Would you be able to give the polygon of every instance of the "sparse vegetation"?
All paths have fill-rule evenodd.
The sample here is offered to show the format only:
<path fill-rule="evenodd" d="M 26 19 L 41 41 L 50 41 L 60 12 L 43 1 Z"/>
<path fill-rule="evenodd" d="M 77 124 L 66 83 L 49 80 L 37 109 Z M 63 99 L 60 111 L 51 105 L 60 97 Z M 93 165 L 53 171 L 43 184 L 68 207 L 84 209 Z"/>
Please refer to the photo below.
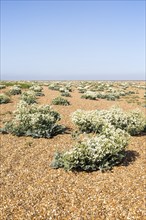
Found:
<path fill-rule="evenodd" d="M 77 219 L 81 217 L 85 219 L 105 219 L 106 217 L 110 219 L 127 219 L 127 217 L 133 219 L 143 219 L 144 208 L 143 199 L 143 184 L 145 173 L 144 161 L 145 149 L 146 121 L 145 113 L 146 101 L 144 95 L 145 91 L 143 87 L 144 82 L 117 82 L 75 81 L 70 83 L 66 82 L 56 82 L 59 89 L 58 91 L 46 89 L 52 82 L 48 81 L 28 82 L 32 86 L 40 86 L 44 89 L 40 92 L 36 92 L 31 89 L 19 87 L 22 91 L 22 95 L 10 96 L 11 100 L 9 104 L 1 104 L 0 118 L 1 154 L 1 174 L 2 182 L 1 186 L 2 204 L 1 215 L 3 219 L 51 219 Z M 69 107 L 63 106 L 46 106 L 56 97 L 61 95 L 66 92 L 71 94 L 71 98 L 65 98 L 72 103 Z M 37 97 L 38 104 L 30 104 L 20 100 L 25 93 L 37 96 L 38 93 L 43 93 L 45 97 Z M 104 98 L 97 98 L 98 101 L 80 99 L 88 90 L 96 94 L 102 94 Z M 0 91 L 6 95 L 9 95 L 10 87 L 7 87 Z M 108 101 L 106 96 L 112 94 L 114 94 L 115 100 Z M 25 84 L 25 81 L 13 82 L 16 85 Z M 81 94 L 77 88 L 81 87 L 84 93 Z M 68 86 L 74 92 L 69 92 Z M 111 107 L 116 104 L 120 107 Z M 121 98 L 115 98 L 116 94 Z M 126 103 L 128 99 L 132 103 Z M 0 83 L 5 85 L 5 81 Z M 129 209 L 129 204 L 133 205 Z M 132 137 L 129 135 L 137 135 Z"/>

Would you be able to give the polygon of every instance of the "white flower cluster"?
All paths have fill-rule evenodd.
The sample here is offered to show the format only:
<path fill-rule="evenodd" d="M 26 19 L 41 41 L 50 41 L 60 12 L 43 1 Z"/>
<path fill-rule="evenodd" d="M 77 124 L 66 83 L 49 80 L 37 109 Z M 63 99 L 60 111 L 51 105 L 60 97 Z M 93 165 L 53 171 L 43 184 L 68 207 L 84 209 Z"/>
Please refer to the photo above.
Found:
<path fill-rule="evenodd" d="M 100 131 L 100 130 L 104 124 L 109 123 L 107 122 L 109 121 L 104 118 L 100 116 L 100 111 L 96 110 L 90 111 L 79 110 L 75 111 L 72 115 L 72 120 L 75 125 L 77 125 L 80 131 L 89 133 L 92 132 L 99 133 Z"/>
<path fill-rule="evenodd" d="M 23 92 L 21 96 L 21 100 L 25 101 L 27 104 L 31 104 L 36 103 L 36 93 L 33 91 L 26 91 L 28 92 Z"/>
<path fill-rule="evenodd" d="M 80 97 L 82 98 L 94 100 L 96 100 L 97 96 L 97 93 L 92 91 L 87 91 Z"/>
<path fill-rule="evenodd" d="M 52 83 L 47 87 L 52 90 L 56 90 L 59 91 L 60 87 L 59 83 L 58 82 Z"/>
<path fill-rule="evenodd" d="M 81 131 L 88 132 L 92 132 L 99 133 L 100 131 L 101 126 L 108 122 L 115 126 L 115 128 L 119 128 L 126 131 L 132 135 L 135 135 L 140 133 L 144 128 L 146 123 L 145 121 L 145 117 L 140 110 L 135 110 L 127 113 L 122 111 L 120 108 L 112 107 L 114 108 L 112 108 L 108 110 L 103 110 L 99 111 L 97 110 L 93 111 L 89 111 L 79 110 L 75 111 L 72 115 L 72 119 L 73 123 L 77 125 Z"/>
<path fill-rule="evenodd" d="M 60 132 L 63 127 L 61 125 L 57 125 L 56 122 L 60 120 L 60 116 L 58 112 L 53 111 L 51 107 L 48 105 L 38 106 L 35 104 L 29 105 L 25 102 L 24 101 L 20 101 L 18 105 L 17 109 L 14 113 L 14 117 L 12 121 L 7 123 L 6 122 L 5 129 L 7 132 L 12 133 L 19 136 L 23 135 L 35 137 L 45 137 L 49 138 L 54 135 Z"/>
<path fill-rule="evenodd" d="M 30 87 L 30 90 L 33 90 L 35 92 L 40 92 L 44 89 L 40 86 L 38 85 L 34 85 Z"/>
<path fill-rule="evenodd" d="M 10 91 L 9 91 L 11 95 L 14 95 L 21 94 L 21 90 L 19 86 L 13 85 L 15 86 L 11 87 Z"/>
<path fill-rule="evenodd" d="M 62 167 L 68 170 L 80 169 L 85 170 L 109 169 L 113 166 L 121 162 L 122 158 L 123 159 L 125 147 L 127 146 L 128 142 L 129 136 L 126 132 L 121 130 L 122 129 L 115 129 L 115 127 L 109 124 L 106 124 L 103 128 L 101 133 L 97 136 L 90 138 L 88 138 L 79 143 L 74 147 L 70 150 L 56 157 L 52 165 L 57 168 Z"/>
<path fill-rule="evenodd" d="M 59 82 L 54 82 L 50 84 L 49 84 L 48 88 L 50 89 L 59 91 L 64 92 L 66 90 L 68 90 L 70 93 L 72 90 L 72 84 L 71 83 Z"/>

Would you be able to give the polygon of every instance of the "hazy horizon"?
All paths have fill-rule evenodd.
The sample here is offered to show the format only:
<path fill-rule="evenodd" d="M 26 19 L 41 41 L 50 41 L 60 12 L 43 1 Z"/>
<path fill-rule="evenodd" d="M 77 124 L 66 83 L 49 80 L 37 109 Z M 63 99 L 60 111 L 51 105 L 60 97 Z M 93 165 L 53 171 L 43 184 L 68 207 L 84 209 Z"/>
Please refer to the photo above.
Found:
<path fill-rule="evenodd" d="M 145 80 L 145 1 L 2 1 L 1 2 L 1 80 L 41 80 L 39 81 L 60 80 L 105 80 L 109 81 L 116 80 L 122 81 L 131 80 Z"/>

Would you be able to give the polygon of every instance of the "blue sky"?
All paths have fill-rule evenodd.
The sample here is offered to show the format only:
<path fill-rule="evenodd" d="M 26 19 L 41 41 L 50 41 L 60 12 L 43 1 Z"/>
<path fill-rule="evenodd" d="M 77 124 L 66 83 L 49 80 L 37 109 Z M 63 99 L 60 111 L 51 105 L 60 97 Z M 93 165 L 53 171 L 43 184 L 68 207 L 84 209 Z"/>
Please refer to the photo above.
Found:
<path fill-rule="evenodd" d="M 118 1 L 55 1 L 31 1 L 27 0 L 23 1 L 19 0 L 15 1 L 1 0 L 1 79 L 12 80 L 103 80 L 145 80 L 145 1 Z"/>

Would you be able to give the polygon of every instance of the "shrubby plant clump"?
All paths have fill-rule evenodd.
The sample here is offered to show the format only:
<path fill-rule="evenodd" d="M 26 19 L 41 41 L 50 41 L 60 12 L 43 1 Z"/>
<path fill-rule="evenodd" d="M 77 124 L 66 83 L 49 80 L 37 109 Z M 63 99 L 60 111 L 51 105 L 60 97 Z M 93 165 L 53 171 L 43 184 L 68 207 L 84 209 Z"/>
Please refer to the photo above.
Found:
<path fill-rule="evenodd" d="M 44 96 L 44 94 L 42 92 L 43 88 L 41 86 L 37 85 L 34 85 L 30 87 L 30 90 L 35 92 L 35 95 L 38 96 Z"/>
<path fill-rule="evenodd" d="M 0 84 L 0 89 L 2 89 L 6 88 L 6 86 L 2 84 Z"/>
<path fill-rule="evenodd" d="M 142 130 L 143 132 L 146 123 L 145 120 L 145 116 L 138 110 L 134 110 L 127 113 L 123 112 L 120 108 L 116 108 L 114 107 L 108 110 L 101 110 L 89 111 L 79 110 L 75 111 L 72 115 L 72 119 L 73 123 L 75 123 L 82 132 L 84 132 L 91 133 L 89 132 L 99 133 L 101 128 L 106 122 L 110 123 L 116 127 L 114 128 L 119 128 L 128 132 L 129 134 L 134 135 L 139 134 Z"/>
<path fill-rule="evenodd" d="M 58 90 L 61 92 L 61 96 L 70 97 L 71 97 L 70 91 L 65 87 L 62 88 L 62 87 Z"/>
<path fill-rule="evenodd" d="M 100 133 L 101 134 L 94 137 L 90 138 L 78 143 L 77 145 L 70 150 L 64 153 L 58 153 L 56 154 L 52 163 L 51 166 L 55 168 L 59 168 L 63 167 L 66 170 L 82 170 L 89 171 L 98 170 L 96 169 L 104 170 L 111 169 L 114 165 L 119 164 L 122 160 L 124 156 L 124 150 L 128 143 L 129 135 L 124 131 L 120 129 L 115 129 L 115 127 L 109 124 L 105 124 L 102 128 Z"/>
<path fill-rule="evenodd" d="M 60 125 L 56 124 L 61 118 L 60 117 L 59 113 L 53 110 L 52 109 L 49 105 L 39 106 L 35 104 L 29 105 L 25 102 L 24 101 L 20 101 L 18 105 L 17 109 L 14 113 L 14 117 L 11 121 L 6 123 L 4 129 L 3 127 L 2 132 L 12 133 L 13 134 L 19 136 L 23 136 L 42 137 L 49 138 L 59 133 L 63 133 L 64 129 L 64 127 Z"/>
<path fill-rule="evenodd" d="M 11 95 L 16 95 L 21 94 L 21 90 L 19 86 L 15 86 L 11 87 L 11 88 L 9 92 Z"/>
<path fill-rule="evenodd" d="M 0 104 L 7 103 L 11 102 L 10 101 L 10 97 L 3 93 L 1 94 L 0 95 Z"/>
<path fill-rule="evenodd" d="M 95 100 L 97 99 L 97 95 L 96 92 L 90 91 L 88 91 L 84 93 L 81 97 L 82 98 L 88 99 Z"/>
<path fill-rule="evenodd" d="M 145 129 L 146 123 L 144 115 L 140 111 L 136 110 L 126 113 L 119 108 L 114 107 L 109 110 L 105 110 L 99 111 L 100 110 L 92 111 L 86 111 L 78 110 L 72 114 L 72 120 L 78 127 L 81 132 L 94 133 L 94 136 L 78 143 L 70 150 L 63 153 L 56 153 L 53 161 L 51 165 L 55 168 L 63 168 L 66 170 L 80 170 L 91 171 L 99 169 L 104 170 L 111 169 L 115 165 L 121 163 L 123 158 L 125 154 L 125 149 L 127 145 L 130 135 L 128 134 L 134 135 L 138 134 Z"/>
<path fill-rule="evenodd" d="M 97 93 L 97 98 L 106 99 L 108 100 L 115 101 L 115 100 L 120 98 L 120 97 L 119 93 L 115 93 L 111 92 L 109 93 Z"/>
<path fill-rule="evenodd" d="M 36 99 L 36 95 L 34 91 L 26 91 L 28 92 L 23 92 L 21 96 L 21 100 L 25 101 L 26 103 L 30 105 L 30 104 L 37 103 Z"/>
<path fill-rule="evenodd" d="M 30 87 L 30 90 L 32 90 L 36 92 L 42 92 L 43 88 L 41 86 L 37 85 L 34 85 Z"/>
<path fill-rule="evenodd" d="M 71 83 L 67 83 L 63 82 L 65 83 L 61 82 L 55 82 L 51 83 L 48 87 L 49 89 L 58 91 L 63 92 L 66 90 L 68 90 L 70 93 L 72 90 L 72 84 Z"/>
<path fill-rule="evenodd" d="M 60 87 L 61 87 L 58 82 L 54 83 L 51 83 L 48 87 L 49 89 L 59 91 Z"/>
<path fill-rule="evenodd" d="M 61 92 L 61 96 L 70 97 L 71 97 L 71 94 L 67 91 L 63 92 Z"/>
<path fill-rule="evenodd" d="M 70 102 L 68 100 L 61 97 L 56 97 L 56 98 L 52 100 L 52 104 L 55 105 L 62 105 L 66 106 L 70 105 Z"/>

